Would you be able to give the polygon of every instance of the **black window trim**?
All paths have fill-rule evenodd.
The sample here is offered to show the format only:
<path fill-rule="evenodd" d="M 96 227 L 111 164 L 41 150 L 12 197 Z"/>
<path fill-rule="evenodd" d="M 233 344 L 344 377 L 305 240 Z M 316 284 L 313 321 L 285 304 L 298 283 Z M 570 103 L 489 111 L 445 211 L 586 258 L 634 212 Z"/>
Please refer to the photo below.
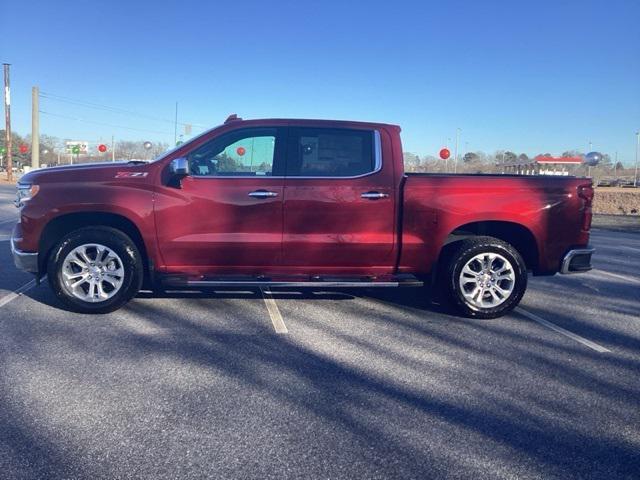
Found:
<path fill-rule="evenodd" d="M 307 180 L 320 179 L 343 180 L 356 179 L 365 177 L 379 173 L 382 169 L 383 163 L 382 159 L 381 136 L 378 129 L 361 129 L 364 131 L 373 131 L 374 170 L 361 174 L 353 176 L 316 176 L 272 175 L 256 175 L 252 176 L 248 175 L 189 175 L 193 179 L 294 179 Z M 246 130 L 252 130 L 264 128 L 274 128 L 278 130 L 275 142 L 282 141 L 284 151 L 279 159 L 274 149 L 274 171 L 276 166 L 286 172 L 286 164 L 288 160 L 288 145 L 290 137 L 289 132 L 293 127 L 274 126 L 266 126 L 248 127 L 230 131 L 224 134 Z M 321 129 L 325 127 L 299 127 L 302 128 L 314 128 Z M 186 157 L 192 152 L 190 151 L 184 156 Z M 282 135 L 279 134 L 282 129 Z"/>

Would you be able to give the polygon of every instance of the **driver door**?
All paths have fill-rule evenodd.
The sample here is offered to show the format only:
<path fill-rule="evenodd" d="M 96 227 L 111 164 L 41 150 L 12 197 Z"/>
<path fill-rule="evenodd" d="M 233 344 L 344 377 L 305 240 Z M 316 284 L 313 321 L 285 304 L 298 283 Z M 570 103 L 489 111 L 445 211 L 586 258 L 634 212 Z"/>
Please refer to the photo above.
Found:
<path fill-rule="evenodd" d="M 168 272 L 194 273 L 243 274 L 255 275 L 265 273 L 281 264 L 283 208 L 283 177 L 277 173 L 283 168 L 286 128 L 275 126 L 237 129 L 220 134 L 187 154 L 191 174 L 183 179 L 181 189 L 162 185 L 157 196 L 155 210 L 159 247 Z"/>

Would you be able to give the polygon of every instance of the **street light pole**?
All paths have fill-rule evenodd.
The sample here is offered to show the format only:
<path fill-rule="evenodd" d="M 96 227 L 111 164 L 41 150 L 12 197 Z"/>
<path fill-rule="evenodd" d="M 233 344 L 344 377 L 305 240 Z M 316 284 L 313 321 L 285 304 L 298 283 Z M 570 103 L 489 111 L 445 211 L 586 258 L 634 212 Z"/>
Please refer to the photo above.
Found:
<path fill-rule="evenodd" d="M 177 123 L 178 117 L 178 103 L 176 100 L 175 109 L 174 129 L 174 147 L 177 142 L 177 127 L 178 121 Z"/>
<path fill-rule="evenodd" d="M 454 173 L 457 173 L 458 150 L 459 136 L 461 128 L 457 128 L 456 131 L 455 153 L 454 158 Z"/>
<path fill-rule="evenodd" d="M 636 132 L 637 142 L 636 141 L 635 161 L 635 167 L 634 182 L 634 186 L 637 187 L 638 185 L 638 164 L 640 145 L 640 130 Z"/>

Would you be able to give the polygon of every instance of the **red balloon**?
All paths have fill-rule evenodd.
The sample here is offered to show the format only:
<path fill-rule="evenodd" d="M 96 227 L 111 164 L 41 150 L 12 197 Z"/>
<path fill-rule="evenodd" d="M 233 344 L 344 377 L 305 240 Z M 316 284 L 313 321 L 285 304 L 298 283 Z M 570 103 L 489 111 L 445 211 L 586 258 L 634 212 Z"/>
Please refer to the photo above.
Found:
<path fill-rule="evenodd" d="M 243 147 L 241 146 L 237 148 L 236 151 L 239 156 L 242 156 L 246 153 L 246 149 Z"/>
<path fill-rule="evenodd" d="M 444 148 L 440 150 L 439 155 L 441 159 L 446 160 L 450 157 L 450 151 L 446 148 Z"/>
<path fill-rule="evenodd" d="M 103 153 L 107 151 L 107 146 L 103 144 L 100 144 L 98 147 L 99 152 L 101 152 Z"/>
<path fill-rule="evenodd" d="M 28 152 L 28 146 L 24 144 L 21 144 L 19 147 L 19 152 L 23 154 Z"/>

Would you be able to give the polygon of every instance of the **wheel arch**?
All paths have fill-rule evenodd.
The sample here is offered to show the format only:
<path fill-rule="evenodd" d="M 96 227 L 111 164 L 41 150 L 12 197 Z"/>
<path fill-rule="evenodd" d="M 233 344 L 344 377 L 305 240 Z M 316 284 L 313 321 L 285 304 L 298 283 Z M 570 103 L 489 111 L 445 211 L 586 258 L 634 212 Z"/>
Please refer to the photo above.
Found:
<path fill-rule="evenodd" d="M 456 243 L 467 238 L 478 236 L 489 236 L 497 238 L 511 244 L 521 255 L 525 263 L 527 269 L 536 272 L 539 266 L 539 250 L 536 238 L 532 231 L 524 225 L 515 222 L 491 220 L 489 221 L 480 221 L 470 222 L 459 226 L 453 229 L 445 238 L 438 256 L 438 267 L 440 267 L 442 261 L 446 259 L 446 254 L 454 248 Z"/>
<path fill-rule="evenodd" d="M 146 278 L 149 274 L 151 268 L 149 255 L 140 230 L 134 222 L 125 216 L 116 213 L 96 211 L 88 211 L 63 214 L 52 219 L 46 224 L 40 236 L 38 250 L 38 268 L 40 272 L 45 272 L 49 256 L 53 248 L 64 235 L 80 228 L 95 226 L 102 226 L 114 228 L 124 233 L 135 243 L 142 258 Z"/>

